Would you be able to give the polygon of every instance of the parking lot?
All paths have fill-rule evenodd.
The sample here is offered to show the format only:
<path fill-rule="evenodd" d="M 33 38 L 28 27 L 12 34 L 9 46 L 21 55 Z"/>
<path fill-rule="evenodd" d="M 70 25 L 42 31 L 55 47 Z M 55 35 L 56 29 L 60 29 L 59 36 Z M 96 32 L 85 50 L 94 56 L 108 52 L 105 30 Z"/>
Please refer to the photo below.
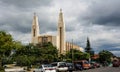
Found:
<path fill-rule="evenodd" d="M 120 67 L 103 67 L 99 68 L 91 69 L 87 70 L 79 71 L 73 71 L 76 72 L 120 72 Z"/>

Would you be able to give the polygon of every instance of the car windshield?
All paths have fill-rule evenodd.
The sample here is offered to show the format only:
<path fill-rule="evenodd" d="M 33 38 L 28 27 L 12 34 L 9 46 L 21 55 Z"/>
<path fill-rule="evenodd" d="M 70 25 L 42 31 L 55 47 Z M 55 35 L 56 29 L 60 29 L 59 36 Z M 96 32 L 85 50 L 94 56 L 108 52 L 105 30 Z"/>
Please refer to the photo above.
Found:
<path fill-rule="evenodd" d="M 74 64 L 70 63 L 67 63 L 68 66 L 72 66 Z"/>
<path fill-rule="evenodd" d="M 67 65 L 64 63 L 61 63 L 58 65 L 63 67 Z"/>
<path fill-rule="evenodd" d="M 83 63 L 88 64 L 88 62 L 86 61 Z"/>
<path fill-rule="evenodd" d="M 54 67 L 50 64 L 45 64 L 47 65 L 42 65 L 45 67 Z"/>
<path fill-rule="evenodd" d="M 57 63 L 53 63 L 50 65 L 54 66 L 57 66 Z"/>

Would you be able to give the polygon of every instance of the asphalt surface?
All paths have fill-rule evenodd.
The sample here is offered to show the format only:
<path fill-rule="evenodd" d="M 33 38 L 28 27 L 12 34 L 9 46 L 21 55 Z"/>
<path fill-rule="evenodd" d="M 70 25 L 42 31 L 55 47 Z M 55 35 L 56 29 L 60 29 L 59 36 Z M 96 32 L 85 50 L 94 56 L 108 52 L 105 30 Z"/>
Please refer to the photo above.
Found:
<path fill-rule="evenodd" d="M 103 67 L 99 68 L 91 69 L 87 70 L 79 71 L 73 71 L 76 72 L 120 72 L 120 67 Z"/>

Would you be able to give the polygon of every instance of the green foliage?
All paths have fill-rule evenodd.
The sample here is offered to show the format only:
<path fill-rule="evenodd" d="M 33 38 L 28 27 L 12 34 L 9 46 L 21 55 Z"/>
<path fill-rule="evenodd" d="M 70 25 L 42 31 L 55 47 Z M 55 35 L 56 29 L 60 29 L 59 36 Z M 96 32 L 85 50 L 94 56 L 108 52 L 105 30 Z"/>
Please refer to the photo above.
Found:
<path fill-rule="evenodd" d="M 89 38 L 87 38 L 86 49 L 85 47 L 85 52 L 90 54 L 91 56 L 94 55 L 94 52 L 91 47 L 90 43 Z"/>
<path fill-rule="evenodd" d="M 21 56 L 17 56 L 16 59 L 17 65 L 22 66 L 30 66 L 34 61 L 35 57 L 31 56 L 23 55 L 19 55 Z"/>
<path fill-rule="evenodd" d="M 110 63 L 111 61 L 111 57 L 114 55 L 112 53 L 106 50 L 102 50 L 104 51 L 100 51 L 99 54 L 100 58 L 99 59 L 101 63 L 106 61 L 106 62 Z"/>
<path fill-rule="evenodd" d="M 58 51 L 57 50 L 51 43 L 46 43 L 45 46 L 40 47 L 36 46 L 35 46 L 31 44 L 24 46 L 22 47 L 24 48 L 20 48 L 16 50 L 15 58 L 16 56 L 17 58 L 16 60 L 18 64 L 20 62 L 22 63 L 20 64 L 17 65 L 31 65 L 32 64 L 33 65 L 37 63 L 47 63 L 45 62 L 49 63 L 54 61 L 57 60 Z M 22 60 L 27 62 L 23 62 L 23 64 L 21 59 L 19 62 L 19 57 L 21 57 L 21 55 L 24 59 L 25 57 L 25 60 Z"/>
<path fill-rule="evenodd" d="M 79 56 L 81 56 L 80 59 L 83 60 L 81 59 L 85 60 L 84 59 L 88 60 L 90 58 L 90 54 L 88 53 L 83 53 Z"/>
<path fill-rule="evenodd" d="M 7 32 L 1 31 L 0 32 L 0 55 L 5 56 L 9 56 L 11 52 L 11 50 L 19 48 L 23 47 L 21 46 L 23 45 L 19 42 L 14 41 L 11 35 L 6 33 Z"/>
<path fill-rule="evenodd" d="M 27 56 L 25 55 L 21 56 L 17 56 L 16 60 L 17 64 L 18 65 L 23 66 L 30 65 L 30 62 Z"/>
<path fill-rule="evenodd" d="M 0 32 L 0 55 L 7 55 L 7 57 L 10 53 L 10 51 L 13 47 L 13 40 L 11 35 L 6 33 L 7 32 L 1 31 Z"/>
<path fill-rule="evenodd" d="M 77 60 L 89 59 L 90 55 L 89 53 L 84 53 L 78 50 L 72 49 L 70 51 L 66 53 L 66 60 L 70 60 L 71 58 L 72 61 Z"/>
<path fill-rule="evenodd" d="M 0 71 L 0 72 L 4 72 L 4 68 L 2 66 L 2 60 L 1 59 L 2 59 L 0 55 Z"/>
<path fill-rule="evenodd" d="M 91 56 L 87 53 L 84 53 L 77 50 L 72 49 L 64 55 L 63 54 L 59 55 L 59 58 L 58 56 L 58 52 L 57 48 L 53 46 L 50 42 L 41 44 L 39 46 L 39 44 L 35 46 L 31 44 L 25 45 L 21 44 L 20 42 L 14 41 L 11 35 L 6 33 L 7 32 L 1 31 L 0 32 L 0 55 L 3 57 L 0 59 L 3 64 L 6 64 L 16 62 L 16 64 L 20 66 L 24 66 L 37 65 L 37 63 L 50 63 L 54 61 L 68 61 L 70 62 L 74 60 L 87 59 Z M 14 51 L 14 53 L 11 52 Z M 1 64 L 0 66 L 2 66 Z"/>
<path fill-rule="evenodd" d="M 0 67 L 0 72 L 5 72 L 3 67 Z"/>
<path fill-rule="evenodd" d="M 47 43 L 42 44 L 42 46 L 41 47 L 32 45 L 33 44 L 24 45 L 19 42 L 13 40 L 12 36 L 11 35 L 6 33 L 7 32 L 1 31 L 0 32 L 0 52 L 1 60 L 0 58 L 1 64 L 0 66 L 2 66 L 2 64 L 7 64 L 15 62 L 18 64 L 16 65 L 25 66 L 23 65 L 28 66 L 32 64 L 33 65 L 37 63 L 42 63 L 46 62 L 49 63 L 54 61 L 58 61 L 58 50 L 50 43 L 49 42 Z M 15 52 L 12 52 L 13 51 Z"/>

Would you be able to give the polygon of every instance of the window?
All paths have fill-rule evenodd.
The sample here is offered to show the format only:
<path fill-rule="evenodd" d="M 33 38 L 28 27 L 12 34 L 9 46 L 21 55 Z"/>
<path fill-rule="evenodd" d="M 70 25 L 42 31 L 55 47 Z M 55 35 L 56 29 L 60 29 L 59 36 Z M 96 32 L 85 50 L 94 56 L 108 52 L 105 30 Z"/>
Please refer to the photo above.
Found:
<path fill-rule="evenodd" d="M 33 35 L 35 38 L 35 29 L 33 29 Z"/>
<path fill-rule="evenodd" d="M 66 64 L 64 63 L 59 63 L 59 66 L 62 67 L 66 66 Z"/>
<path fill-rule="evenodd" d="M 44 36 L 43 38 L 42 36 L 42 41 L 43 43 L 48 42 L 48 38 Z"/>
<path fill-rule="evenodd" d="M 57 66 L 57 63 L 53 63 L 50 65 L 54 66 Z"/>

